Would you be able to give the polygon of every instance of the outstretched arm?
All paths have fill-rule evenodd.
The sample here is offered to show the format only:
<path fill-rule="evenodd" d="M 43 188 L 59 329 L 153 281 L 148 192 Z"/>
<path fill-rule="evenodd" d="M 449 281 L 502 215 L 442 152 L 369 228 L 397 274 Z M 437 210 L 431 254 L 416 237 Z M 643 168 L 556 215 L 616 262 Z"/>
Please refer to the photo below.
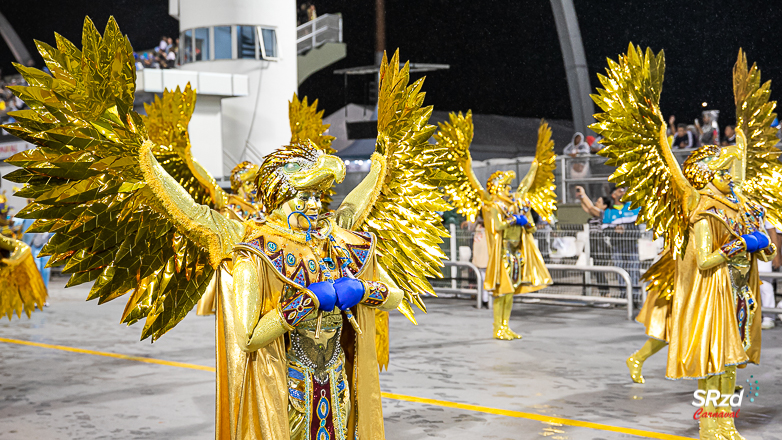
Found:
<path fill-rule="evenodd" d="M 209 250 L 210 257 L 213 267 L 217 267 L 222 259 L 230 256 L 234 244 L 240 241 L 244 234 L 244 225 L 237 221 L 229 220 L 219 213 L 204 205 L 197 204 L 193 199 L 158 163 L 151 151 L 152 142 L 148 141 L 143 144 L 140 154 L 140 166 L 147 184 L 156 202 L 158 210 L 172 221 L 179 226 L 179 230 L 190 239 Z"/>
<path fill-rule="evenodd" d="M 516 192 L 516 198 L 523 198 L 527 193 L 534 183 L 538 167 L 538 162 L 536 160 L 532 162 L 531 167 L 528 171 L 523 179 L 522 179 Z"/>

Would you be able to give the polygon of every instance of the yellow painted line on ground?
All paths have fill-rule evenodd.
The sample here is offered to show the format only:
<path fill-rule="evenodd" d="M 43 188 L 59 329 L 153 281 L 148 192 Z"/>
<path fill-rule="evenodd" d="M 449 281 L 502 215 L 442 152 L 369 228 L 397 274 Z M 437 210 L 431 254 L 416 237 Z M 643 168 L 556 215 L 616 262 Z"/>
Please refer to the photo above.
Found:
<path fill-rule="evenodd" d="M 383 398 L 451 408 L 483 413 L 537 421 L 548 424 L 569 426 L 586 428 L 632 435 L 648 438 L 664 440 L 694 440 L 690 438 L 668 434 L 583 421 L 523 412 L 462 403 L 411 396 L 392 393 L 381 392 Z M 119 359 L 211 372 L 215 372 L 215 368 L 201 365 L 171 361 L 83 349 L 67 346 L 39 343 L 28 341 L 0 337 L 0 342 L 59 350 L 63 351 L 101 356 Z"/>
<path fill-rule="evenodd" d="M 598 430 L 628 434 L 654 439 L 667 440 L 692 440 L 691 438 L 674 435 L 636 429 L 615 426 L 536 414 L 461 403 L 383 392 L 382 397 L 391 399 L 425 404 L 471 411 L 517 418 L 533 420 L 549 424 L 588 428 Z"/>
<path fill-rule="evenodd" d="M 211 372 L 215 372 L 215 368 L 211 367 L 193 364 L 156 359 L 137 356 L 133 356 L 83 349 L 66 346 L 47 344 L 21 340 L 5 338 L 0 338 L 0 342 L 31 346 L 65 351 L 70 352 L 94 355 L 141 362 L 155 364 L 206 371 Z"/>

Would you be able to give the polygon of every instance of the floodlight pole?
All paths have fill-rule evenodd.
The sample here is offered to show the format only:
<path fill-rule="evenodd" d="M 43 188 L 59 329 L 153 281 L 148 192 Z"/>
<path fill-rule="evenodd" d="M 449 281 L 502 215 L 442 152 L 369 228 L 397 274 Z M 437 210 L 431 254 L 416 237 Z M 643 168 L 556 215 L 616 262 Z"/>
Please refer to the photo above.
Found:
<path fill-rule="evenodd" d="M 575 130 L 586 134 L 588 130 L 587 126 L 593 122 L 594 107 L 589 95 L 592 91 L 589 79 L 589 74 L 576 13 L 572 0 L 551 0 L 552 7 L 566 72 L 574 126 Z"/>

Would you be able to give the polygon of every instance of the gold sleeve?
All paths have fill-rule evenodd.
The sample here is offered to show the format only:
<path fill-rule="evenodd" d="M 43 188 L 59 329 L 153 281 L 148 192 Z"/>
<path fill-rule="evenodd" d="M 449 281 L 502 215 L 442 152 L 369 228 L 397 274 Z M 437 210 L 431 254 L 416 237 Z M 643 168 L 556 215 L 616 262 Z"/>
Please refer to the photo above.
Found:
<path fill-rule="evenodd" d="M 517 192 L 517 197 L 521 198 L 525 197 L 527 193 L 530 189 L 535 180 L 536 175 L 538 167 L 539 166 L 537 160 L 534 160 L 532 163 L 530 168 L 520 183 Z"/>
<path fill-rule="evenodd" d="M 162 167 L 155 158 L 151 150 L 152 142 L 147 140 L 142 148 L 140 155 L 140 166 L 147 184 L 155 203 L 162 214 L 166 216 L 177 225 L 177 230 L 191 240 L 208 249 L 213 267 L 217 267 L 224 258 L 230 258 L 233 246 L 243 238 L 244 232 L 244 225 L 240 222 L 228 219 L 218 212 L 211 209 L 207 206 L 198 204 L 177 181 L 170 176 Z"/>
<path fill-rule="evenodd" d="M 233 296 L 228 302 L 233 309 L 234 325 L 237 343 L 244 352 L 252 352 L 264 347 L 288 331 L 276 306 L 261 317 L 263 307 L 259 268 L 259 263 L 256 258 L 244 253 L 235 253 L 233 271 L 233 292 L 229 293 Z"/>
<path fill-rule="evenodd" d="M 496 231 L 501 231 L 505 230 L 509 228 L 515 224 L 515 222 L 506 220 L 502 217 L 501 212 L 495 205 L 491 205 L 490 214 L 491 218 L 489 219 L 493 224 L 493 229 Z"/>
<path fill-rule="evenodd" d="M 697 263 L 700 270 L 708 270 L 726 262 L 727 258 L 723 252 L 719 248 L 713 251 L 713 243 L 712 232 L 707 219 L 700 219 L 694 226 L 696 255 Z"/>
<path fill-rule="evenodd" d="M 27 257 L 32 255 L 30 247 L 23 242 L 1 235 L 0 236 L 0 248 L 1 248 L 10 252 L 10 257 L 1 259 L 3 263 L 9 266 L 15 266 L 21 263 Z"/>
<path fill-rule="evenodd" d="M 377 279 L 387 287 L 389 292 L 387 298 L 384 303 L 376 307 L 378 310 L 389 311 L 396 309 L 399 305 L 404 297 L 404 293 L 394 282 L 384 269 L 378 264 L 376 267 Z"/>
<path fill-rule="evenodd" d="M 336 212 L 336 220 L 338 225 L 344 229 L 355 230 L 363 221 L 378 198 L 383 182 L 382 180 L 386 173 L 386 159 L 381 155 L 377 153 L 373 153 L 371 157 L 371 168 L 368 174 L 345 198 L 339 207 Z"/>

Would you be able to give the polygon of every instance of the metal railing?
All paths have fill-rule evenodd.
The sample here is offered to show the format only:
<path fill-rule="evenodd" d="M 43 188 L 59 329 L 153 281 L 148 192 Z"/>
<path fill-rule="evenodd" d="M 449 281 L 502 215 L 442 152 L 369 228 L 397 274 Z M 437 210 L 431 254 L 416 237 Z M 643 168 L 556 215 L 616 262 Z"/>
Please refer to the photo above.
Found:
<path fill-rule="evenodd" d="M 468 288 L 448 287 L 434 287 L 435 292 L 439 294 L 443 293 L 448 294 L 476 294 L 476 306 L 479 310 L 482 306 L 483 286 L 483 276 L 479 268 L 473 264 L 468 262 L 454 261 L 444 261 L 445 266 L 450 267 L 464 267 L 469 269 L 474 272 L 477 280 L 475 289 Z"/>
<path fill-rule="evenodd" d="M 773 279 L 782 279 L 782 273 L 766 272 L 759 273 L 759 278 L 764 279 L 762 278 Z M 762 312 L 769 313 L 778 313 L 782 314 L 782 308 L 775 308 L 763 307 L 761 302 L 761 308 Z"/>
<path fill-rule="evenodd" d="M 342 19 L 341 14 L 325 14 L 297 27 L 297 54 L 302 54 L 312 49 L 329 42 L 342 42 Z"/>
<path fill-rule="evenodd" d="M 627 309 L 627 319 L 632 321 L 634 308 L 633 301 L 633 286 L 631 280 L 630 274 L 622 268 L 610 266 L 578 266 L 562 264 L 547 264 L 546 267 L 550 270 L 557 270 L 580 271 L 586 273 L 594 272 L 603 273 L 615 273 L 625 281 L 626 298 L 616 298 L 599 296 L 581 295 L 550 294 L 539 292 L 534 292 L 523 294 L 522 298 L 532 298 L 597 302 L 621 304 L 625 302 Z"/>

